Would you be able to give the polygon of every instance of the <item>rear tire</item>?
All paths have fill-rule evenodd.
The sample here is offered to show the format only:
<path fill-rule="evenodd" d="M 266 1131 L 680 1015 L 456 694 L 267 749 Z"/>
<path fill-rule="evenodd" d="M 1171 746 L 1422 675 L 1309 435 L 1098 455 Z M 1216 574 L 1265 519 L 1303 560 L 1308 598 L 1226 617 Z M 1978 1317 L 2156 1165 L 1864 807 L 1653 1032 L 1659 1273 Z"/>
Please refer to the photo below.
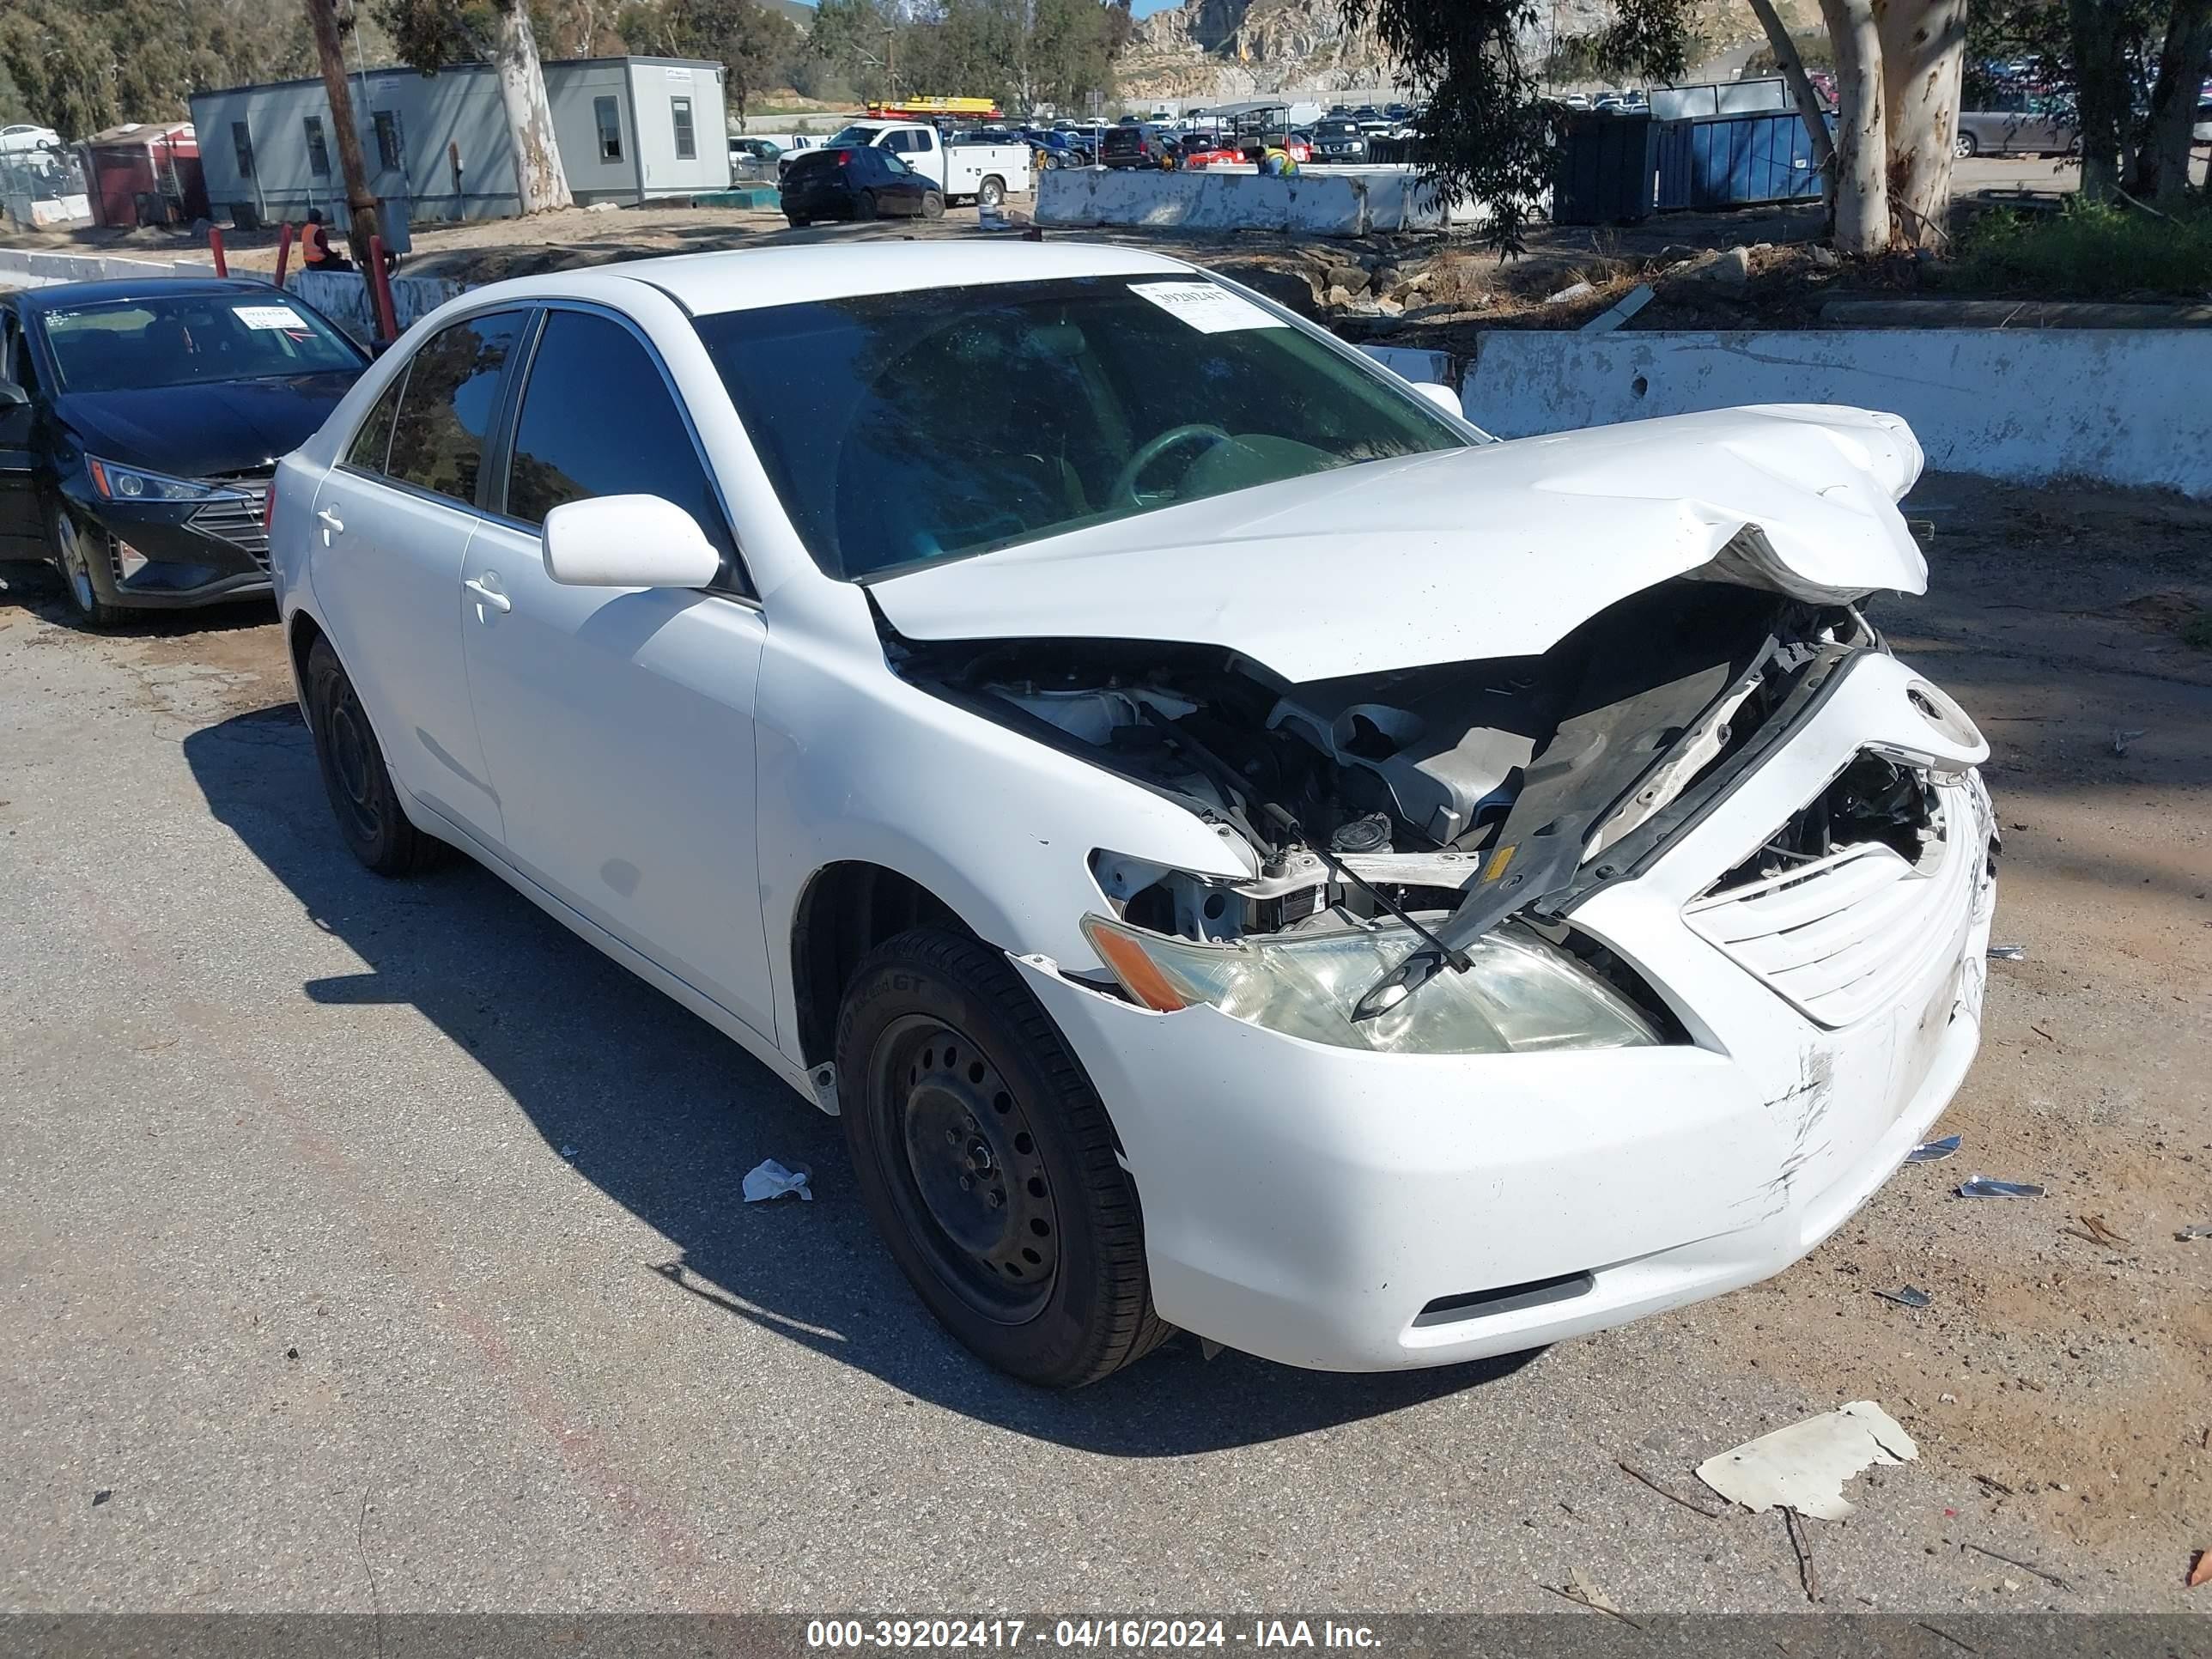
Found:
<path fill-rule="evenodd" d="M 921 214 L 924 219 L 933 221 L 943 219 L 945 210 L 945 204 L 943 196 L 937 191 L 932 190 L 925 192 L 921 199 Z"/>
<path fill-rule="evenodd" d="M 1006 192 L 1003 181 L 995 175 L 987 177 L 981 181 L 976 198 L 979 207 L 994 209 L 1003 203 Z"/>
<path fill-rule="evenodd" d="M 1042 1388 L 1076 1388 L 1097 1380 L 1146 1353 L 1171 1332 L 1152 1309 L 1137 1194 L 1118 1160 L 1114 1131 L 1097 1095 L 1057 1030 L 999 952 L 941 927 L 922 927 L 896 936 L 864 957 L 842 1001 L 836 1044 L 842 1120 L 863 1202 L 890 1253 L 926 1305 L 961 1343 L 994 1366 Z"/>
<path fill-rule="evenodd" d="M 878 219 L 878 214 L 876 197 L 872 191 L 861 191 L 857 196 L 854 202 L 854 215 L 856 221 L 872 221 Z"/>
<path fill-rule="evenodd" d="M 810 218 L 787 215 L 787 223 L 793 228 L 806 228 L 813 222 Z"/>
<path fill-rule="evenodd" d="M 47 540 L 52 557 L 60 573 L 71 615 L 80 626 L 94 631 L 111 631 L 129 621 L 131 611 L 101 599 L 93 580 L 90 560 L 106 556 L 99 541 L 82 532 L 65 505 L 50 501 L 46 509 Z"/>
<path fill-rule="evenodd" d="M 378 875 L 392 878 L 414 874 L 435 864 L 447 850 L 444 844 L 416 828 L 407 817 L 365 712 L 332 647 L 319 638 L 310 649 L 305 675 L 310 729 L 325 786 L 343 838 L 359 861 Z"/>

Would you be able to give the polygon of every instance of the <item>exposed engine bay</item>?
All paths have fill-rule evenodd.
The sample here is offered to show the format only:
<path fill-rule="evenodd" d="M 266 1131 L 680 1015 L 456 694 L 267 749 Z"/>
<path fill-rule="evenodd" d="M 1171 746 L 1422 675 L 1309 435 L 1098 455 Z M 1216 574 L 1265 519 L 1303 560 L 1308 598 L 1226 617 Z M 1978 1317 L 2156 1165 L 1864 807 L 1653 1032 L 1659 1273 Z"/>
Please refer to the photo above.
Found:
<path fill-rule="evenodd" d="M 1685 817 L 1695 786 L 1719 776 L 1790 724 L 1846 656 L 1881 644 L 1851 606 L 1813 605 L 1765 589 L 1684 577 L 1646 589 L 1595 615 L 1542 656 L 1443 665 L 1294 685 L 1220 647 L 1141 641 L 1066 640 L 890 644 L 893 665 L 907 679 L 1180 801 L 1251 847 L 1258 875 L 1231 884 L 1104 854 L 1095 873 L 1128 924 L 1191 939 L 1224 940 L 1345 925 L 1387 915 L 1413 926 L 1431 948 L 1397 976 L 1400 997 L 1510 915 L 1540 926 L 1581 890 L 1628 870 Z M 1869 754 L 1778 835 L 1769 861 L 1812 858 L 1854 840 L 1888 840 L 1915 858 L 1935 801 L 1926 778 Z"/>

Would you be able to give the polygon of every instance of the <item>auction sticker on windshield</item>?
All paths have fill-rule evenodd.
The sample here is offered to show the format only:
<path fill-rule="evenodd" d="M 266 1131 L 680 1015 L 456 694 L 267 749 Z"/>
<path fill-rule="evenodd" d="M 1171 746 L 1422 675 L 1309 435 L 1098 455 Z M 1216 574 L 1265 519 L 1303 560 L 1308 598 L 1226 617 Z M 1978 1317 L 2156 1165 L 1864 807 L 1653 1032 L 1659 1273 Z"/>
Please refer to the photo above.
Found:
<path fill-rule="evenodd" d="M 1200 332 L 1212 333 L 1254 328 L 1285 326 L 1283 320 L 1241 296 L 1214 283 L 1204 282 L 1167 282 L 1131 284 L 1130 292 L 1171 313 Z"/>
<path fill-rule="evenodd" d="M 233 307 L 234 313 L 247 328 L 260 330 L 302 330 L 307 326 L 300 314 L 289 306 L 279 305 Z"/>

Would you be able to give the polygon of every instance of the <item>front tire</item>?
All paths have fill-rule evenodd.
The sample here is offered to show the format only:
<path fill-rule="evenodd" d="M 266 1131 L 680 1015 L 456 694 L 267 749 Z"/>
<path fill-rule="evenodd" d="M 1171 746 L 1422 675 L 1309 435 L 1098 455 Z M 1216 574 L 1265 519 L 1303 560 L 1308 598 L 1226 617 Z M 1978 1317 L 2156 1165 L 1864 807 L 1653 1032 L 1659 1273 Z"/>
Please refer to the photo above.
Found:
<path fill-rule="evenodd" d="M 94 631 L 110 631 L 129 621 L 130 611 L 102 599 L 94 584 L 90 561 L 104 556 L 97 543 L 86 536 L 65 505 L 50 501 L 46 511 L 48 547 L 61 575 L 72 616 L 80 626 Z"/>
<path fill-rule="evenodd" d="M 342 836 L 357 860 L 374 872 L 389 878 L 414 874 L 436 863 L 446 850 L 444 844 L 416 828 L 407 817 L 365 712 L 332 647 L 319 638 L 310 649 L 305 674 L 311 733 L 325 786 Z"/>
<path fill-rule="evenodd" d="M 935 190 L 925 191 L 921 200 L 921 215 L 924 219 L 933 221 L 940 220 L 945 216 L 945 204 L 943 195 Z"/>
<path fill-rule="evenodd" d="M 1972 134 L 1962 131 L 1954 137 L 1954 154 L 1956 160 L 1970 159 L 1977 155 L 1978 149 L 1978 142 Z"/>
<path fill-rule="evenodd" d="M 1147 1352 L 1170 1332 L 1152 1309 L 1137 1194 L 1117 1158 L 1114 1131 L 1098 1097 L 1059 1033 L 998 951 L 939 927 L 903 933 L 870 952 L 857 969 L 841 1010 L 836 1047 L 842 1121 L 863 1202 L 888 1249 L 928 1309 L 963 1345 L 995 1367 L 1039 1387 L 1074 1388 L 1098 1380 Z"/>

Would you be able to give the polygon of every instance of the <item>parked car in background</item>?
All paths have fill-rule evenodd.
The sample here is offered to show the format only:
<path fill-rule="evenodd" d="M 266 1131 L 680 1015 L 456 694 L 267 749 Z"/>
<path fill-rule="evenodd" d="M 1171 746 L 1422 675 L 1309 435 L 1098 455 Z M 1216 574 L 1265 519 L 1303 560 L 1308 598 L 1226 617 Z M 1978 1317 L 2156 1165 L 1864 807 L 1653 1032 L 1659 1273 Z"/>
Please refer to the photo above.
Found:
<path fill-rule="evenodd" d="M 868 146 L 896 157 L 904 167 L 934 181 L 945 203 L 972 199 L 985 207 L 997 207 L 1009 192 L 1028 192 L 1031 187 L 1032 168 L 1030 145 L 1009 134 L 1004 142 L 980 143 L 957 136 L 949 139 L 933 125 L 924 122 L 867 121 L 848 125 L 829 142 L 840 147 Z"/>
<path fill-rule="evenodd" d="M 733 180 L 738 182 L 755 182 L 780 179 L 779 163 L 783 155 L 782 148 L 765 138 L 732 136 L 727 142 Z"/>
<path fill-rule="evenodd" d="M 0 127 L 0 154 L 27 154 L 45 150 L 60 151 L 64 146 L 58 132 L 53 129 L 33 124 L 21 123 Z"/>
<path fill-rule="evenodd" d="M 936 181 L 910 168 L 897 153 L 864 145 L 842 144 L 800 154 L 782 173 L 780 208 L 794 228 L 823 220 L 867 220 L 901 216 L 939 219 L 945 214 L 945 198 Z"/>
<path fill-rule="evenodd" d="M 2071 153 L 2080 147 L 2078 120 L 2072 102 L 2064 96 L 2015 88 L 2000 88 L 1980 101 L 1981 107 L 1961 111 L 1958 118 L 1954 155 L 1962 159 L 1979 155 L 2063 155 Z"/>
<path fill-rule="evenodd" d="M 1862 620 L 1867 594 L 1923 592 L 1927 564 L 1897 507 L 1923 458 L 1897 417 L 1808 404 L 1711 411 L 1502 444 L 1316 325 L 1174 258 L 1082 243 L 932 241 L 705 254 L 551 273 L 479 288 L 428 316 L 277 471 L 275 562 L 289 654 L 341 840 L 370 871 L 399 877 L 459 847 L 556 919 L 742 1045 L 808 1103 L 839 1115 L 860 1200 L 922 1303 L 981 1357 L 1036 1384 L 1080 1385 L 1143 1355 L 1176 1326 L 1281 1363 L 1350 1371 L 1430 1366 L 1534 1347 L 1718 1294 L 1777 1273 L 1842 1227 L 1929 1131 L 1976 1051 L 1994 890 L 1995 828 L 1973 722 Z"/>
<path fill-rule="evenodd" d="M 1164 128 L 1149 124 L 1117 125 L 1104 131 L 1099 149 L 1098 161 L 1109 168 L 1158 167 L 1173 146 L 1179 144 L 1178 137 Z"/>
<path fill-rule="evenodd" d="M 1191 133 L 1164 145 L 1161 163 L 1164 167 L 1202 170 L 1213 166 L 1242 164 L 1247 158 L 1233 142 L 1214 133 Z"/>
<path fill-rule="evenodd" d="M 1021 131 L 1020 138 L 1030 146 L 1033 166 L 1039 170 L 1089 165 L 1088 151 L 1069 135 L 1052 129 L 1030 128 Z"/>
<path fill-rule="evenodd" d="M 1313 160 L 1321 162 L 1343 162 L 1361 161 L 1366 159 L 1370 140 L 1358 124 L 1349 118 L 1327 118 L 1315 125 L 1312 145 Z"/>
<path fill-rule="evenodd" d="M 60 568 L 73 612 L 88 627 L 111 627 L 136 610 L 193 606 L 269 591 L 264 495 L 277 459 L 314 432 L 368 364 L 367 354 L 308 304 L 263 282 L 180 280 L 59 285 L 15 292 L 0 301 L 0 557 L 50 559 Z"/>

